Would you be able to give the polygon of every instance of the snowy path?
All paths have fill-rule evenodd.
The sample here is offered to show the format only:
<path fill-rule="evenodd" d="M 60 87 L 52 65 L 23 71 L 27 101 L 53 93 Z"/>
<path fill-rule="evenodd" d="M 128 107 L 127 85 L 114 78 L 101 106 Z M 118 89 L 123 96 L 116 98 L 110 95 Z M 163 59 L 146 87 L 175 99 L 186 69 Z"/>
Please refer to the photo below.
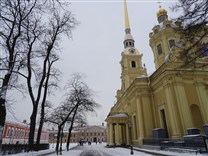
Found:
<path fill-rule="evenodd" d="M 123 155 L 128 156 L 128 155 L 130 156 L 130 149 L 120 148 L 106 148 L 105 145 L 107 144 L 95 144 L 89 145 L 85 144 L 82 146 L 77 146 L 68 151 L 64 151 L 63 150 L 62 155 L 67 156 L 121 156 Z M 147 154 L 142 152 L 134 151 L 134 156 L 153 156 L 149 154 Z M 49 155 L 51 156 L 55 156 L 55 152 L 54 154 Z"/>
<path fill-rule="evenodd" d="M 70 149 L 69 151 L 63 150 L 62 155 L 65 156 L 131 156 L 130 153 L 130 149 L 122 148 L 116 147 L 118 148 L 109 148 L 105 147 L 106 145 L 106 143 L 98 144 L 92 143 L 92 145 L 83 144 L 85 145 L 83 146 L 77 146 L 77 144 L 73 143 L 71 144 L 70 145 Z M 174 152 L 157 150 L 139 149 L 137 149 L 141 151 L 136 151 L 134 148 L 134 156 L 165 156 L 196 156 L 196 154 L 194 153 L 178 153 Z M 51 145 L 50 149 L 37 152 L 22 153 L 11 155 L 7 155 L 10 156 L 57 156 L 55 152 L 55 145 Z M 208 156 L 208 153 L 204 153 L 202 154 L 197 154 L 197 156 Z M 64 145 L 61 147 L 65 148 L 66 144 L 62 144 Z M 52 152 L 54 153 L 50 154 L 48 154 Z M 149 153 L 144 153 L 147 152 Z"/>

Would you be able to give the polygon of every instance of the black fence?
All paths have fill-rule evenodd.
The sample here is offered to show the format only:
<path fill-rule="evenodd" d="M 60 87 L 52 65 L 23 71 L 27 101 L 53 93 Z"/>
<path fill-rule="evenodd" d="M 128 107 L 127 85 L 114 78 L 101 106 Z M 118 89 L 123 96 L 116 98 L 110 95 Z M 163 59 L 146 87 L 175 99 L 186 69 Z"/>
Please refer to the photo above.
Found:
<path fill-rule="evenodd" d="M 6 155 L 20 153 L 26 152 L 30 149 L 29 148 L 28 144 L 3 144 L 2 147 L 2 151 L 3 155 Z M 49 149 L 49 144 L 40 144 L 38 145 L 34 144 L 31 148 L 30 150 L 32 151 L 36 151 Z"/>
<path fill-rule="evenodd" d="M 147 139 L 143 139 L 143 144 L 146 145 L 156 146 L 160 146 L 160 149 L 170 148 L 175 148 L 192 149 L 197 150 L 202 153 L 207 152 L 208 152 L 208 137 L 195 137 L 191 136 L 191 137 L 188 136 L 186 137 L 176 139 L 166 138 L 160 138 L 156 139 L 152 138 Z"/>

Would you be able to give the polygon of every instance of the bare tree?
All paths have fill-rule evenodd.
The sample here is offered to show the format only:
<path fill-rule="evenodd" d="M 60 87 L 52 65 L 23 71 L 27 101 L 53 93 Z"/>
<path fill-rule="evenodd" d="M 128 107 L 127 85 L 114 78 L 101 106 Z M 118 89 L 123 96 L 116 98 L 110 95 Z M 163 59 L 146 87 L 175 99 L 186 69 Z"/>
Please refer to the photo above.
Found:
<path fill-rule="evenodd" d="M 6 100 L 6 95 L 8 90 L 8 86 L 10 85 L 12 78 L 14 78 L 19 71 L 22 67 L 22 64 L 25 53 L 24 52 L 24 47 L 22 44 L 22 35 L 23 29 L 22 25 L 30 14 L 32 13 L 35 8 L 37 0 L 32 1 L 34 2 L 29 3 L 25 0 L 15 0 L 11 1 L 5 0 L 1 0 L 0 7 L 0 26 L 1 24 L 0 31 L 0 49 L 1 53 L 0 58 L 0 69 L 1 73 L 0 78 L 0 129 L 0 136 L 2 136 L 3 128 L 5 123 L 6 113 L 6 108 L 5 104 Z M 0 137 L 0 152 L 1 154 L 1 149 L 2 137 Z"/>
<path fill-rule="evenodd" d="M 201 26 L 203 26 L 207 24 L 208 22 L 208 5 L 206 0 L 199 0 L 201 1 L 195 0 L 180 0 L 172 7 L 173 11 L 179 11 L 183 13 L 177 18 L 177 21 L 182 22 L 186 29 L 192 28 L 191 27 L 196 25 Z"/>
<path fill-rule="evenodd" d="M 61 131 L 66 123 L 66 122 L 70 122 L 72 127 L 75 121 L 81 119 L 83 122 L 82 116 L 83 116 L 88 112 L 93 112 L 96 110 L 94 109 L 100 106 L 100 105 L 96 103 L 93 99 L 93 91 L 90 89 L 89 88 L 83 80 L 83 76 L 80 74 L 73 74 L 71 79 L 66 86 L 67 89 L 66 93 L 66 97 L 63 103 L 59 108 L 58 110 L 62 110 L 57 112 L 60 114 L 54 114 L 47 120 L 52 122 L 57 121 L 59 121 L 55 123 L 59 123 L 58 126 L 58 135 L 56 149 L 57 154 L 58 154 L 59 144 L 59 139 Z M 59 116 L 58 120 L 54 118 L 58 117 Z M 73 128 L 71 127 L 70 127 L 71 129 Z"/>
<path fill-rule="evenodd" d="M 32 114 L 30 118 L 30 126 L 29 145 L 33 144 L 37 113 L 38 105 L 40 102 L 42 105 L 42 114 L 44 114 L 44 106 L 50 86 L 57 86 L 50 82 L 51 77 L 57 77 L 58 73 L 53 67 L 53 65 L 59 58 L 56 52 L 59 48 L 59 43 L 62 35 L 66 35 L 71 38 L 71 32 L 76 24 L 76 20 L 72 15 L 61 2 L 57 1 L 45 0 L 41 1 L 15 0 L 12 1 L 2 0 L 0 4 L 0 50 L 4 53 L 0 57 L 0 67 L 1 73 L 0 82 L 1 86 L 0 91 L 0 134 L 2 133 L 6 115 L 6 109 L 5 105 L 6 97 L 6 93 L 13 77 L 16 84 L 18 75 L 26 78 L 28 90 L 33 106 Z M 41 132 L 44 115 L 42 115 L 39 133 Z M 36 79 L 36 86 L 32 83 Z M 0 140 L 0 148 L 1 146 L 1 138 Z M 38 141 L 40 137 L 38 134 Z"/>
<path fill-rule="evenodd" d="M 33 70 L 30 63 L 34 55 L 36 56 L 35 51 L 33 53 L 32 48 L 29 48 L 27 60 L 27 67 L 28 72 L 27 79 L 27 84 L 29 92 L 33 105 L 33 111 L 31 116 L 30 119 L 31 120 L 30 125 L 29 145 L 33 144 L 37 112 L 38 106 L 41 100 L 42 106 L 42 114 L 39 127 L 39 132 L 37 140 L 37 144 L 39 144 L 40 140 L 40 136 L 43 124 L 44 116 L 44 106 L 47 95 L 48 87 L 52 84 L 49 84 L 49 78 L 55 75 L 57 76 L 56 74 L 52 73 L 52 64 L 58 60 L 58 58 L 54 50 L 55 49 L 56 49 L 59 44 L 60 36 L 64 33 L 69 34 L 74 26 L 75 22 L 75 21 L 72 17 L 70 12 L 66 12 L 62 15 L 61 16 L 59 12 L 54 12 L 54 13 L 49 22 L 49 23 L 44 31 L 45 31 L 44 35 L 41 41 L 42 48 L 40 51 L 42 52 L 41 56 L 39 57 L 43 58 L 43 63 L 41 72 L 37 74 L 39 76 L 36 79 L 38 84 L 37 85 L 37 90 L 32 89 L 32 83 L 33 81 L 32 76 Z M 35 93 L 36 93 L 36 99 L 34 93 Z M 40 55 L 38 52 L 37 55 Z M 44 92 L 43 94 L 41 93 Z M 42 96 L 42 101 L 41 99 Z"/>
<path fill-rule="evenodd" d="M 75 109 L 73 109 L 68 112 L 68 107 L 66 110 L 65 108 L 62 104 L 61 106 L 59 106 L 53 110 L 53 111 L 49 117 L 45 117 L 44 121 L 47 122 L 51 123 L 55 126 L 57 126 L 58 130 L 57 138 L 56 151 L 56 152 L 58 156 L 59 148 L 60 139 L 61 137 L 59 136 L 63 135 L 60 133 L 63 131 L 65 124 L 66 123 L 70 122 L 71 118 L 70 120 L 69 116 L 73 111 Z M 63 149 L 60 149 L 60 153 L 62 150 Z M 65 118 L 68 117 L 67 119 Z M 63 124 L 60 123 L 65 123 Z"/>
<path fill-rule="evenodd" d="M 181 23 L 181 27 L 176 27 L 176 31 L 180 33 L 182 37 L 182 40 L 184 44 L 179 48 L 182 48 L 183 53 L 182 56 L 184 59 L 184 64 L 182 67 L 190 66 L 190 64 L 194 64 L 191 66 L 195 66 L 195 64 L 198 58 L 201 58 L 208 55 L 207 47 L 208 47 L 207 41 L 208 31 L 208 25 L 207 27 L 208 21 L 208 5 L 207 0 L 199 0 L 201 1 L 195 0 L 179 0 L 172 8 L 173 11 L 179 11 L 183 13 L 176 19 L 177 23 Z"/>

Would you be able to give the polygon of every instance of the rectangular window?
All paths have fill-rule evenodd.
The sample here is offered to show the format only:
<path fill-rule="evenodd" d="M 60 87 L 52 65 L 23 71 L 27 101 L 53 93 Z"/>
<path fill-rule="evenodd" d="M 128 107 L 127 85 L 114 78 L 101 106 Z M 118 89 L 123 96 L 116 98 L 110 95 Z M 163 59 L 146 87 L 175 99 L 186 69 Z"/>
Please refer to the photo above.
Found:
<path fill-rule="evenodd" d="M 12 137 L 13 137 L 13 127 L 12 129 L 11 127 L 9 136 Z"/>
<path fill-rule="evenodd" d="M 8 128 L 7 132 L 7 136 L 10 136 L 10 128 Z"/>
<path fill-rule="evenodd" d="M 175 40 L 169 40 L 169 47 L 171 48 L 175 46 Z"/>
<path fill-rule="evenodd" d="M 136 68 L 136 63 L 137 62 L 133 61 L 131 63 L 132 68 Z"/>
<path fill-rule="evenodd" d="M 158 44 L 157 47 L 158 55 L 160 55 L 164 52 L 162 52 L 162 48 L 161 44 Z"/>

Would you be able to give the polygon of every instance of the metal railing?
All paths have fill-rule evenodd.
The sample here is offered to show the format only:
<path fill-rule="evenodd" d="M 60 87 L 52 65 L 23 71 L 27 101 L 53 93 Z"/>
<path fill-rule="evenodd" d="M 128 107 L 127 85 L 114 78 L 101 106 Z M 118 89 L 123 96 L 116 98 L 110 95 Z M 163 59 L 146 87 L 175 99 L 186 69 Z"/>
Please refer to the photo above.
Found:
<path fill-rule="evenodd" d="M 29 148 L 28 144 L 3 144 L 2 147 L 2 151 L 3 155 L 6 155 L 20 153 L 27 152 Z M 36 151 L 49 149 L 49 144 L 41 144 L 37 145 L 35 144 L 31 147 L 32 151 Z"/>

